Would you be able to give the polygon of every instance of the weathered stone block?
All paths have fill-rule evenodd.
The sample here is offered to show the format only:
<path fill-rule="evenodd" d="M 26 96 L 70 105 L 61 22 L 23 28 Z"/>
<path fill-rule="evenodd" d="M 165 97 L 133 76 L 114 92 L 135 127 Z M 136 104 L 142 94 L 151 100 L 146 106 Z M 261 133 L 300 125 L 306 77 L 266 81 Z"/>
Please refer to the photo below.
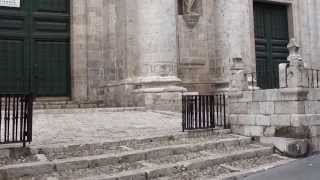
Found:
<path fill-rule="evenodd" d="M 307 90 L 309 89 L 301 88 L 284 88 L 286 89 L 281 89 L 279 90 L 281 94 L 281 100 L 284 101 L 303 101 L 307 99 L 309 91 Z"/>
<path fill-rule="evenodd" d="M 304 114 L 306 112 L 305 109 L 305 103 L 302 101 L 283 101 L 281 102 L 274 102 L 275 108 L 275 114 Z"/>
<path fill-rule="evenodd" d="M 255 121 L 257 126 L 270 126 L 271 124 L 271 119 L 269 115 L 256 115 L 255 117 Z"/>
<path fill-rule="evenodd" d="M 268 115 L 274 114 L 275 108 L 274 103 L 272 102 L 260 102 L 259 104 L 260 112 L 261 114 Z"/>
<path fill-rule="evenodd" d="M 248 102 L 248 113 L 251 114 L 260 114 L 260 103 L 258 102 Z"/>
<path fill-rule="evenodd" d="M 320 126 L 320 114 L 312 114 L 314 115 L 310 115 L 310 117 L 308 119 L 308 124 L 306 125 L 313 126 Z"/>
<path fill-rule="evenodd" d="M 310 117 L 308 115 L 296 114 L 292 114 L 291 117 L 291 126 L 296 127 L 304 126 L 308 124 Z"/>
<path fill-rule="evenodd" d="M 290 115 L 288 114 L 286 115 L 271 115 L 271 121 L 270 119 L 271 125 L 272 126 L 291 126 Z"/>
<path fill-rule="evenodd" d="M 281 93 L 279 89 L 267 89 L 269 90 L 264 90 L 266 94 L 267 101 L 281 101 Z"/>
<path fill-rule="evenodd" d="M 231 129 L 232 133 L 237 134 L 244 135 L 244 126 L 236 125 L 231 125 Z"/>
<path fill-rule="evenodd" d="M 239 98 L 238 102 L 251 102 L 253 100 L 253 96 L 252 91 L 242 91 L 242 98 Z"/>
<path fill-rule="evenodd" d="M 310 128 L 310 133 L 311 137 L 316 137 L 320 136 L 320 126 L 313 126 L 311 127 Z"/>
<path fill-rule="evenodd" d="M 305 110 L 307 114 L 320 114 L 320 101 L 309 101 L 305 102 Z"/>
<path fill-rule="evenodd" d="M 263 132 L 264 132 L 263 126 L 245 126 L 244 129 L 244 134 L 242 135 L 249 136 L 263 136 Z"/>
<path fill-rule="evenodd" d="M 264 138 L 262 139 L 263 143 L 269 144 L 273 144 L 276 148 L 279 151 L 290 157 L 300 157 L 306 155 L 308 152 L 308 142 L 305 140 L 294 139 L 286 138 L 272 137 L 274 138 Z"/>
<path fill-rule="evenodd" d="M 253 94 L 253 101 L 262 102 L 266 101 L 267 100 L 266 91 L 264 90 L 256 90 L 258 91 L 254 91 Z"/>
<path fill-rule="evenodd" d="M 275 136 L 276 128 L 274 127 L 266 127 L 265 126 L 263 135 L 266 137 L 271 137 Z"/>
<path fill-rule="evenodd" d="M 0 149 L 0 158 L 9 158 L 10 156 L 10 149 Z"/>
<path fill-rule="evenodd" d="M 318 137 L 311 137 L 311 142 L 310 140 L 312 152 L 320 152 L 320 136 L 316 136 Z"/>
<path fill-rule="evenodd" d="M 252 126 L 256 124 L 255 119 L 256 121 L 255 116 L 256 115 L 239 115 L 238 118 L 238 124 L 241 125 L 247 125 Z"/>
<path fill-rule="evenodd" d="M 229 106 L 229 112 L 232 114 L 248 114 L 248 104 L 246 103 L 231 103 Z"/>
<path fill-rule="evenodd" d="M 230 114 L 229 119 L 230 124 L 234 125 L 238 125 L 238 115 L 231 115 Z"/>

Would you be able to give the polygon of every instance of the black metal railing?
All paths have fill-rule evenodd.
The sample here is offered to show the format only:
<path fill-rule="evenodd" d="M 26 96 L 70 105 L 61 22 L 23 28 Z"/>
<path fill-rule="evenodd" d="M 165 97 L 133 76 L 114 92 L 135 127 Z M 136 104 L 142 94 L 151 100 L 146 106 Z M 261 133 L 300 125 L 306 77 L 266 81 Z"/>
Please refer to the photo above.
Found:
<path fill-rule="evenodd" d="M 274 68 L 270 69 L 266 69 L 255 72 L 248 73 L 248 78 L 249 76 L 248 82 L 250 87 L 251 86 L 253 90 L 255 88 L 253 87 L 258 87 L 260 89 L 277 89 L 280 87 L 279 84 L 279 72 L 278 68 Z"/>
<path fill-rule="evenodd" d="M 182 97 L 182 127 L 183 131 L 188 130 L 204 129 L 223 128 L 229 128 L 226 113 L 226 95 L 222 94 L 220 95 L 188 95 Z"/>
<path fill-rule="evenodd" d="M 23 143 L 23 146 L 25 146 L 26 142 L 32 142 L 32 129 L 33 107 L 33 97 L 31 94 L 27 95 L 23 94 L 0 94 L 0 144 Z"/>
<path fill-rule="evenodd" d="M 320 88 L 320 70 L 311 68 L 307 68 L 305 69 L 307 84 L 305 85 L 306 87 L 307 88 Z"/>

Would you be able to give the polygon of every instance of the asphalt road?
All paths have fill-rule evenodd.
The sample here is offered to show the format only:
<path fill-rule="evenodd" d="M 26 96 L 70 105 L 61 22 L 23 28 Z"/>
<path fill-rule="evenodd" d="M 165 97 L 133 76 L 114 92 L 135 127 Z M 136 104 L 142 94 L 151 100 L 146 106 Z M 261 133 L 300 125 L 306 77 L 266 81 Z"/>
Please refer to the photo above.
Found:
<path fill-rule="evenodd" d="M 273 169 L 260 173 L 245 178 L 245 180 L 320 180 L 320 155 L 315 156 L 305 159 L 299 160 L 284 166 L 283 166 Z"/>

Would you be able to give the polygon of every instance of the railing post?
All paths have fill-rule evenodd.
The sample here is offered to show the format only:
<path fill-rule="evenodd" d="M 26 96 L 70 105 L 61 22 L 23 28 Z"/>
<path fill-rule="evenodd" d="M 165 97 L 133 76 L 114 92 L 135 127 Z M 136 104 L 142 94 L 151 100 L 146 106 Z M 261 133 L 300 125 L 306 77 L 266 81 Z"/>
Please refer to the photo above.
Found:
<path fill-rule="evenodd" d="M 281 76 L 281 80 L 280 87 L 284 88 L 284 77 L 286 78 L 285 80 L 286 84 L 286 88 L 301 88 L 306 87 L 307 77 L 310 81 L 308 74 L 309 72 L 305 70 L 304 63 L 300 54 L 299 53 L 300 48 L 295 39 L 291 39 L 290 42 L 287 47 L 288 47 L 289 51 L 289 55 L 287 59 L 290 63 L 289 66 L 285 66 L 282 64 L 279 65 L 279 69 Z M 308 86 L 311 84 L 308 82 Z M 283 70 L 286 69 L 286 71 Z"/>

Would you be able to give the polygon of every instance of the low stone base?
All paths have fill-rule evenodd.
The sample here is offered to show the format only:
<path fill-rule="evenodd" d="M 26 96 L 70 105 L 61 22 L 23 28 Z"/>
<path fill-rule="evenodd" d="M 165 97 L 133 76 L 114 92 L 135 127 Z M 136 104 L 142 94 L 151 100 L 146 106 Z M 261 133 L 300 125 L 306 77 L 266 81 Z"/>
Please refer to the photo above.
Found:
<path fill-rule="evenodd" d="M 148 109 L 158 110 L 169 111 L 181 111 L 182 103 L 182 96 L 184 91 L 185 93 L 185 89 L 181 87 L 174 86 L 170 86 L 168 87 L 154 88 L 150 88 L 140 89 L 134 92 L 136 93 L 136 97 L 144 102 L 144 106 Z"/>
<path fill-rule="evenodd" d="M 133 83 L 127 82 L 121 82 L 119 83 L 112 83 L 108 84 L 104 87 L 105 95 L 104 101 L 107 107 L 142 107 L 145 105 L 144 104 L 140 96 L 135 96 L 137 95 L 133 92 L 139 87 Z"/>
<path fill-rule="evenodd" d="M 307 156 L 309 152 L 309 144 L 307 140 L 303 139 L 282 138 L 276 137 L 271 137 L 265 138 L 267 137 L 261 137 L 260 140 L 261 143 L 266 144 L 270 144 L 274 145 L 275 149 L 285 155 L 289 157 L 293 157 L 294 158 Z"/>

